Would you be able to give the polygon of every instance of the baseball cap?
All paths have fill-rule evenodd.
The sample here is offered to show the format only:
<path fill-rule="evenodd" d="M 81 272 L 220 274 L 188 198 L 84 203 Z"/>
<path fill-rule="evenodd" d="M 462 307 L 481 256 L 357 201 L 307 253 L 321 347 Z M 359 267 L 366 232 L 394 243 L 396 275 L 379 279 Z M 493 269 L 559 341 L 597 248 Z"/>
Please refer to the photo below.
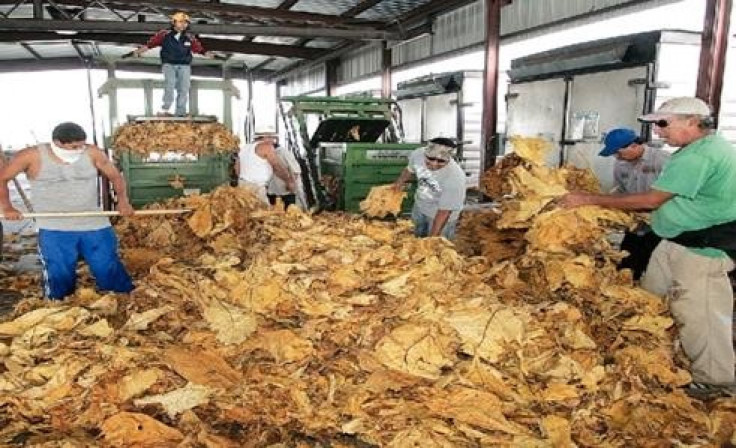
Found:
<path fill-rule="evenodd" d="M 456 144 L 451 139 L 445 138 L 435 138 L 430 140 L 425 149 L 425 156 L 449 161 L 452 157 Z"/>
<path fill-rule="evenodd" d="M 639 117 L 639 120 L 647 122 L 659 120 L 671 115 L 693 115 L 706 117 L 711 115 L 711 109 L 703 100 L 693 97 L 678 97 L 669 100 L 662 104 L 656 112 Z"/>
<path fill-rule="evenodd" d="M 599 156 L 607 157 L 615 154 L 620 150 L 634 143 L 639 137 L 636 132 L 628 128 L 618 128 L 610 131 L 606 134 L 604 141 L 604 148 L 599 152 Z"/>
<path fill-rule="evenodd" d="M 278 134 L 274 128 L 269 126 L 263 126 L 265 127 L 256 128 L 254 133 L 255 137 L 261 137 L 278 136 Z"/>

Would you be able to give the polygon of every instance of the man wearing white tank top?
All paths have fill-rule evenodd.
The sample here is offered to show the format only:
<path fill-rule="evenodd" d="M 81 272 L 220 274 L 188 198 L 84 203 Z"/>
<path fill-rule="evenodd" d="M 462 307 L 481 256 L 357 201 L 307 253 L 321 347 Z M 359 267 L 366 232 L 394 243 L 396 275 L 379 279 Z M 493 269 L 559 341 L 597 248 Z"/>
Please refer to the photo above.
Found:
<path fill-rule="evenodd" d="M 267 187 L 274 174 L 285 182 L 287 190 L 292 193 L 296 191 L 296 180 L 278 156 L 275 147 L 277 133 L 270 129 L 262 129 L 255 132 L 255 143 L 246 145 L 240 150 L 236 168 L 239 178 L 239 185 L 254 190 L 257 195 L 264 203 L 268 204 Z"/>
<path fill-rule="evenodd" d="M 0 209 L 6 218 L 18 220 L 23 218 L 22 213 L 15 209 L 10 202 L 7 183 L 21 172 L 25 173 L 31 184 L 33 205 L 36 212 L 83 212 L 99 210 L 98 173 L 107 178 L 112 184 L 118 198 L 117 210 L 124 216 L 132 216 L 134 211 L 127 197 L 125 181 L 120 173 L 100 149 L 86 143 L 86 132 L 76 123 L 62 123 L 53 130 L 52 143 L 39 145 L 22 150 L 6 165 L 0 169 Z M 99 290 L 123 293 L 129 293 L 133 288 L 132 281 L 119 257 L 117 239 L 108 219 L 103 217 L 86 217 L 82 218 L 53 218 L 37 219 L 40 258 L 43 266 L 44 290 L 47 299 L 60 300 L 73 293 L 76 287 L 76 271 L 78 259 L 83 259 L 89 266 Z"/>

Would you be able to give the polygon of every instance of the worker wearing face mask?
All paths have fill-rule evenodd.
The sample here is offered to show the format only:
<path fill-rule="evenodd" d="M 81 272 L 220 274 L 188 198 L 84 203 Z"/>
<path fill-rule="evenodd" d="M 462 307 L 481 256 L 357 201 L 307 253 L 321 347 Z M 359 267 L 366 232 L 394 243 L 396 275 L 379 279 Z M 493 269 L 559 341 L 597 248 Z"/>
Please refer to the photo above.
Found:
<path fill-rule="evenodd" d="M 670 159 L 670 153 L 664 150 L 645 145 L 636 132 L 627 128 L 618 128 L 608 132 L 604 140 L 604 147 L 598 154 L 603 157 L 613 156 L 617 159 L 614 166 L 615 191 L 622 194 L 643 193 L 649 191 L 652 185 L 661 173 L 665 163 Z M 634 280 L 639 280 L 647 266 L 652 253 L 661 240 L 647 225 L 643 225 L 633 231 L 626 232 L 620 248 L 630 254 L 619 263 L 619 268 L 632 270 Z"/>
<path fill-rule="evenodd" d="M 447 138 L 436 138 L 429 141 L 427 146 L 413 151 L 409 157 L 409 163 L 394 184 L 394 188 L 401 189 L 414 176 L 417 180 L 417 186 L 412 214 L 415 237 L 433 237 L 442 236 L 450 240 L 454 239 L 457 222 L 464 205 L 466 190 L 466 177 L 464 171 L 452 158 L 456 146 L 454 142 Z"/>
<path fill-rule="evenodd" d="M 134 51 L 133 55 L 138 56 L 152 48 L 161 47 L 161 58 L 165 84 L 163 100 L 162 115 L 170 115 L 169 110 L 174 100 L 174 94 L 176 90 L 176 107 L 175 112 L 177 116 L 183 116 L 187 114 L 188 99 L 191 82 L 191 63 L 193 59 L 193 54 L 200 54 L 210 58 L 215 56 L 210 53 L 206 52 L 200 40 L 189 31 L 190 18 L 185 12 L 177 12 L 171 16 L 171 28 L 159 31 L 143 46 Z"/>
<path fill-rule="evenodd" d="M 117 208 L 123 217 L 135 214 L 129 202 L 123 177 L 101 150 L 86 143 L 86 132 L 76 123 L 62 123 L 53 130 L 52 143 L 39 145 L 22 150 L 7 164 L 0 169 L 0 209 L 6 219 L 18 220 L 23 219 L 22 214 L 11 205 L 7 183 L 21 173 L 25 173 L 30 182 L 32 191 L 32 203 L 35 212 L 85 212 L 98 210 L 99 197 L 97 181 L 99 172 L 111 182 L 118 199 Z M 37 218 L 39 250 L 43 268 L 45 296 L 49 299 L 60 300 L 74 292 L 76 285 L 76 270 L 79 257 L 85 260 L 100 290 L 122 293 L 130 292 L 133 288 L 132 281 L 120 259 L 117 246 L 117 239 L 108 219 L 104 217 L 85 217 L 81 218 Z"/>

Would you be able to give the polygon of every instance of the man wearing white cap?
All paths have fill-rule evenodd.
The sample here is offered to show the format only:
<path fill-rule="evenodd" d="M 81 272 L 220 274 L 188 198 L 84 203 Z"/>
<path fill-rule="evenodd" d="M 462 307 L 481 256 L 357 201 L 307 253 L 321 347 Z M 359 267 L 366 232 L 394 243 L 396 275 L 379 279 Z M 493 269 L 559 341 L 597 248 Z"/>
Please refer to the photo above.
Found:
<path fill-rule="evenodd" d="M 691 361 L 692 382 L 686 391 L 699 399 L 734 393 L 734 352 L 732 342 L 733 293 L 727 273 L 734 268 L 734 262 L 725 252 L 714 245 L 684 246 L 674 242 L 680 235 L 736 221 L 736 149 L 712 130 L 714 124 L 709 107 L 701 99 L 682 97 L 667 101 L 653 114 L 642 116 L 640 120 L 654 125 L 654 131 L 670 146 L 679 147 L 649 191 L 637 194 L 603 195 L 572 193 L 563 198 L 563 206 L 595 205 L 626 210 L 652 210 L 652 230 L 664 239 L 655 250 L 642 280 L 642 286 L 649 291 L 668 298 L 671 311 L 679 326 L 679 336 L 684 351 Z"/>
<path fill-rule="evenodd" d="M 273 176 L 277 176 L 285 182 L 288 192 L 296 192 L 295 179 L 281 161 L 276 152 L 275 147 L 277 134 L 273 129 L 265 129 L 256 130 L 254 143 L 247 144 L 240 150 L 236 168 L 239 178 L 239 185 L 252 189 L 263 202 L 268 204 L 267 187 Z"/>
<path fill-rule="evenodd" d="M 427 146 L 413 151 L 409 157 L 409 163 L 394 184 L 394 188 L 401 189 L 414 175 L 417 179 L 417 187 L 412 215 L 412 219 L 415 227 L 414 232 L 417 237 L 435 237 L 442 236 L 450 240 L 454 238 L 457 221 L 464 205 L 466 191 L 465 174 L 458 164 L 451 158 L 456 146 L 452 140 L 445 138 L 436 138 L 431 140 Z"/>

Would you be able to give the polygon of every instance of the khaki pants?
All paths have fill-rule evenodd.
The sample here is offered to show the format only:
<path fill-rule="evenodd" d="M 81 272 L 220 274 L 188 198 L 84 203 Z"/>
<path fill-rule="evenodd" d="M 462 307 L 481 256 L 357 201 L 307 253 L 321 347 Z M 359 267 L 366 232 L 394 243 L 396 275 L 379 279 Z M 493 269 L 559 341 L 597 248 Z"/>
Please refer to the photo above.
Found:
<path fill-rule="evenodd" d="M 680 245 L 663 240 L 654 251 L 642 280 L 642 287 L 650 292 L 667 298 L 673 316 L 679 327 L 679 337 L 684 351 L 691 361 L 691 370 L 693 381 L 711 384 L 734 384 L 734 351 L 732 339 L 733 313 L 733 293 L 728 274 L 735 267 L 731 258 L 712 258 L 699 255 Z"/>

